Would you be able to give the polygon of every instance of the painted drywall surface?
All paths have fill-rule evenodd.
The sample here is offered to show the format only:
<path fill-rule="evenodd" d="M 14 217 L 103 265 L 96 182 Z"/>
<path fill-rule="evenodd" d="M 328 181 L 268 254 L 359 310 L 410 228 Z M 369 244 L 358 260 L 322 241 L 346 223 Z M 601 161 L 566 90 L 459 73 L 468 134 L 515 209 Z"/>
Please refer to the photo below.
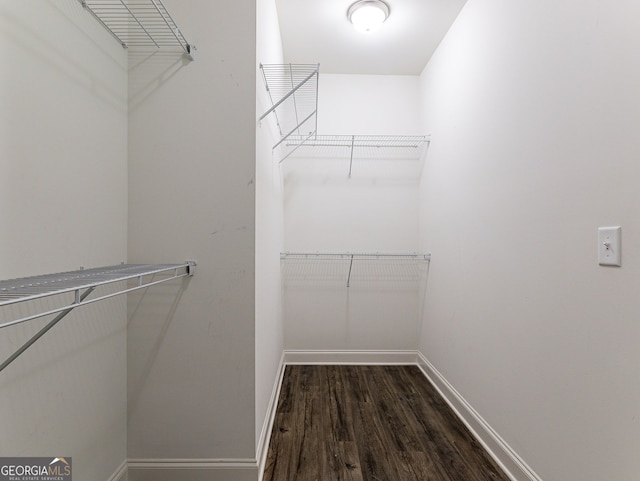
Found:
<path fill-rule="evenodd" d="M 318 86 L 318 134 L 407 135 L 421 135 L 419 119 L 420 112 L 416 100 L 419 90 L 419 76 L 323 74 L 321 64 Z"/>
<path fill-rule="evenodd" d="M 354 160 L 349 178 L 349 157 L 335 158 L 287 158 L 282 164 L 285 187 L 285 249 L 290 252 L 366 252 L 405 253 L 418 251 L 418 195 L 419 161 Z M 316 261 L 310 261 L 305 268 L 311 272 L 312 279 L 300 277 L 299 269 L 288 270 L 291 275 L 285 275 L 285 347 L 289 349 L 415 349 L 417 336 L 418 287 L 388 279 L 380 283 L 371 277 L 347 290 L 347 273 L 341 265 L 328 278 L 322 274 L 324 267 Z M 418 78 L 401 76 L 321 75 L 319 81 L 318 114 L 318 134 L 394 135 L 419 133 Z"/>
<path fill-rule="evenodd" d="M 133 262 L 177 262 L 192 258 L 198 262 L 196 275 L 188 282 L 130 297 L 128 335 L 129 375 L 129 405 L 128 447 L 130 459 L 176 459 L 180 460 L 253 459 L 255 454 L 254 305 L 255 211 L 256 1 L 225 2 L 171 0 L 164 3 L 189 41 L 198 47 L 196 60 L 189 62 L 174 52 L 130 56 L 129 85 L 129 170 L 130 182 L 129 229 L 129 259 Z"/>
<path fill-rule="evenodd" d="M 256 131 L 256 282 L 255 372 L 256 384 L 256 443 L 259 443 L 268 413 L 267 411 L 278 373 L 279 364 L 283 349 L 283 319 L 280 274 L 280 253 L 283 249 L 284 237 L 284 216 L 282 178 L 277 163 L 273 160 L 271 149 L 276 137 L 273 128 L 273 121 L 267 120 L 260 123 Z M 282 63 L 282 53 L 275 0 L 259 0 L 257 4 L 257 63 L 266 63 L 278 64 Z M 256 119 L 270 107 L 264 85 L 260 78 L 257 83 L 257 106 Z"/>
<path fill-rule="evenodd" d="M 374 160 L 354 160 L 351 179 L 349 175 L 349 157 L 343 158 L 289 158 L 282 163 L 285 186 L 285 246 L 288 251 L 346 251 L 411 252 L 416 250 L 418 241 L 417 209 L 419 170 L 415 162 L 401 162 Z M 396 135 L 419 133 L 418 78 L 403 76 L 321 75 L 319 79 L 318 114 L 318 134 Z M 383 101 L 378 108 L 371 101 L 379 96 Z"/>
<path fill-rule="evenodd" d="M 72 1 L 54 2 L 46 1 L 24 2 L 10 0 L 2 4 L 2 55 L 5 66 L 0 77 L 0 98 L 2 102 L 2 120 L 0 212 L 3 227 L 0 239 L 0 278 L 4 279 L 116 263 L 126 260 L 126 103 L 126 58 L 118 46 L 109 41 L 109 35 Z"/>
<path fill-rule="evenodd" d="M 286 250 L 294 252 L 415 252 L 417 245 L 417 222 L 418 188 L 414 179 L 401 178 L 396 180 L 383 175 L 368 178 L 369 167 L 360 162 L 350 180 L 348 176 L 348 161 L 325 159 L 321 166 L 317 160 L 293 159 L 285 168 L 285 213 Z"/>
<path fill-rule="evenodd" d="M 488 422 L 545 481 L 621 479 L 635 479 L 640 468 L 637 452 L 640 446 L 638 364 L 638 252 L 638 147 L 640 60 L 636 54 L 639 6 L 634 1 L 617 2 L 616 9 L 597 1 L 559 3 L 548 0 L 532 3 L 470 0 L 422 75 L 424 126 L 433 134 L 421 188 L 421 247 L 433 251 L 420 350 Z M 622 225 L 623 266 L 619 268 L 598 267 L 596 255 L 597 226 Z"/>
<path fill-rule="evenodd" d="M 342 278 L 335 276 L 330 282 L 320 281 L 311 282 L 285 278 L 285 347 L 292 350 L 342 350 L 346 351 L 363 350 L 377 351 L 392 350 L 417 350 L 419 285 L 417 281 L 404 285 L 396 280 L 351 282 L 350 288 L 346 286 L 348 263 Z M 310 261 L 304 269 L 311 273 L 315 267 Z M 375 270 L 375 262 L 369 262 L 367 268 Z M 368 263 L 360 260 L 360 265 Z"/>
<path fill-rule="evenodd" d="M 6 0 L 0 3 L 0 226 L 0 279 L 4 279 L 116 264 L 126 260 L 127 196 L 127 85 L 126 52 L 75 0 L 47 1 Z M 70 314 L 0 374 L 0 456 L 72 456 L 74 480 L 103 481 L 110 478 L 126 459 L 126 310 L 124 296 L 81 308 Z M 52 316 L 1 330 L 0 337 L 0 363 L 50 320 Z M 0 323 L 59 304 L 60 299 L 0 308 Z"/>

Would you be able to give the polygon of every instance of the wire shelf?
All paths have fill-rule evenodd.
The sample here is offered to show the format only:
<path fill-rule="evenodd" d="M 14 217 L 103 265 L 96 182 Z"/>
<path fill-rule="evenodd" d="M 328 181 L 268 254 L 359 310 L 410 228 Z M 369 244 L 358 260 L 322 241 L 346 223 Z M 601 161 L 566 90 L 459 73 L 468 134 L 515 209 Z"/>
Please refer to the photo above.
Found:
<path fill-rule="evenodd" d="M 16 324 L 108 298 L 177 278 L 194 275 L 195 262 L 188 262 L 181 264 L 125 264 L 100 268 L 82 270 L 23 278 L 0 281 L 0 307 L 8 305 L 72 292 L 76 294 L 73 302 L 57 308 L 0 324 L 0 329 Z M 134 287 L 124 288 L 115 293 L 82 301 L 79 300 L 82 291 L 95 288 L 102 285 L 124 281 L 136 278 L 138 284 Z M 156 280 L 148 279 L 156 275 L 162 275 L 162 279 Z"/>
<path fill-rule="evenodd" d="M 281 139 L 273 146 L 274 150 L 282 143 L 293 136 L 305 139 L 315 135 L 317 127 L 318 88 L 319 70 L 319 64 L 261 64 L 260 67 L 265 85 L 272 107 L 265 112 L 259 119 L 261 121 L 273 112 Z"/>
<path fill-rule="evenodd" d="M 286 283 L 300 284 L 324 282 L 330 283 L 335 282 L 346 283 L 346 287 L 350 287 L 354 283 L 394 282 L 399 283 L 418 283 L 424 274 L 425 267 L 431 259 L 430 254 L 416 254 L 350 253 L 296 253 L 289 252 L 280 254 L 283 262 L 283 278 Z"/>
<path fill-rule="evenodd" d="M 400 160 L 417 161 L 421 159 L 430 140 L 430 136 L 424 135 L 319 135 L 308 137 L 291 135 L 284 144 L 284 154 L 280 162 L 288 158 L 323 159 L 343 159 L 349 161 L 349 176 L 351 176 L 353 163 L 354 160 Z"/>
<path fill-rule="evenodd" d="M 286 143 L 287 146 L 301 145 L 299 151 L 294 156 L 335 157 L 349 157 L 353 149 L 354 155 L 363 158 L 419 158 L 426 144 L 430 143 L 430 136 L 422 135 L 317 135 L 309 139 L 299 136 L 291 136 Z"/>
<path fill-rule="evenodd" d="M 81 4 L 121 43 L 124 48 L 133 47 L 152 47 L 156 48 L 179 47 L 191 60 L 195 47 L 189 44 L 171 16 L 163 4 L 161 0 L 80 0 Z"/>
<path fill-rule="evenodd" d="M 171 280 L 194 275 L 195 262 L 190 261 L 182 264 L 130 264 L 52 274 L 0 281 L 0 307 L 55 296 L 63 305 L 57 308 L 41 311 L 24 317 L 0 324 L 0 329 L 53 314 L 58 314 L 0 364 L 0 372 L 6 368 L 75 308 Z M 137 281 L 135 286 L 117 287 L 107 294 L 103 294 L 97 297 L 88 298 L 98 287 L 131 280 Z"/>

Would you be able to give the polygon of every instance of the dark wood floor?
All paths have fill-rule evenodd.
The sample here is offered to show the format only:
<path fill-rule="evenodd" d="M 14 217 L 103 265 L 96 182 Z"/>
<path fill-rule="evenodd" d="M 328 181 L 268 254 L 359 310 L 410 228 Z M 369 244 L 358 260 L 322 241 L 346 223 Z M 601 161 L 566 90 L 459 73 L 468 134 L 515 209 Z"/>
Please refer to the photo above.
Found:
<path fill-rule="evenodd" d="M 265 481 L 510 481 L 472 436 L 416 366 L 306 366 L 287 366 L 279 399 L 264 475 Z"/>

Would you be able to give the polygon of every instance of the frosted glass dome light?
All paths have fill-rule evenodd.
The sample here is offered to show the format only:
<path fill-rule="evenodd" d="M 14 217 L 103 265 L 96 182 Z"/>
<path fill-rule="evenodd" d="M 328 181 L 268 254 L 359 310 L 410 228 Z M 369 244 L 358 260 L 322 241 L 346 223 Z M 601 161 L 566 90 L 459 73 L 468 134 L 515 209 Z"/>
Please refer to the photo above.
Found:
<path fill-rule="evenodd" d="M 348 10 L 347 15 L 356 30 L 362 33 L 370 33 L 380 28 L 389 15 L 390 10 L 387 4 L 380 0 L 359 0 L 350 6 Z"/>

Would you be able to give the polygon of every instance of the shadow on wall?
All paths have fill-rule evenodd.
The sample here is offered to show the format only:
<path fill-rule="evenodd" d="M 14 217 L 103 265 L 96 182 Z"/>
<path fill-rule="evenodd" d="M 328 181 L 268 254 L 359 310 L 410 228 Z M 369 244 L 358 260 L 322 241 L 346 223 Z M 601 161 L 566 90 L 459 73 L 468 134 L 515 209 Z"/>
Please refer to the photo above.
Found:
<path fill-rule="evenodd" d="M 422 171 L 423 159 L 406 159 L 374 158 L 376 157 L 350 159 L 349 156 L 323 157 L 292 157 L 282 161 L 283 171 L 283 178 L 288 189 L 296 188 L 297 185 L 338 185 L 379 186 L 402 187 L 406 185 L 413 186 L 417 185 Z"/>
<path fill-rule="evenodd" d="M 115 42 L 113 50 L 104 48 L 96 39 L 97 30 L 104 30 L 93 18 L 79 18 L 86 14 L 80 4 L 70 6 L 61 2 L 49 2 L 40 4 L 48 9 L 40 14 L 65 19 L 64 25 L 69 29 L 82 29 L 86 39 L 91 48 L 80 47 L 72 51 L 58 47 L 62 42 L 55 39 L 63 34 L 54 27 L 59 23 L 49 22 L 52 31 L 39 31 L 22 19 L 19 12 L 13 13 L 9 10 L 10 5 L 1 6 L 0 27 L 6 37 L 11 39 L 14 49 L 27 51 L 31 57 L 36 58 L 53 70 L 61 74 L 74 85 L 91 93 L 104 102 L 119 111 L 126 111 L 126 101 L 113 86 L 111 72 L 115 71 L 123 75 L 125 71 L 124 57 L 117 58 L 122 47 Z M 100 69 L 104 62 L 89 62 L 87 55 L 94 55 L 98 50 L 114 69 L 108 73 Z"/>
<path fill-rule="evenodd" d="M 170 283 L 154 286 L 150 289 L 145 289 L 128 294 L 128 321 L 127 326 L 129 331 L 135 331 L 143 334 L 139 336 L 130 335 L 128 339 L 128 353 L 135 354 L 136 364 L 142 368 L 136 370 L 135 376 L 129 369 L 128 390 L 128 411 L 130 416 L 135 410 L 146 381 L 149 377 L 166 336 L 173 321 L 182 297 L 186 291 L 190 282 L 190 278 L 185 278 L 177 285 Z M 136 340 L 144 339 L 144 345 L 140 345 Z M 137 345 L 132 345 L 132 339 Z"/>
<path fill-rule="evenodd" d="M 135 49 L 130 49 L 129 54 L 129 107 L 130 111 L 134 110 L 157 89 L 167 82 L 183 68 L 189 65 L 192 60 L 185 54 L 181 51 L 171 49 L 163 50 Z"/>
<path fill-rule="evenodd" d="M 341 259 L 283 259 L 283 293 L 285 317 L 285 348 L 296 350 L 416 350 L 423 310 L 429 262 L 414 259 L 362 260 L 351 261 L 346 257 Z"/>
<path fill-rule="evenodd" d="M 73 361 L 76 356 L 90 355 L 100 349 L 103 343 L 107 343 L 123 333 L 124 326 L 116 321 L 125 317 L 125 297 L 117 297 L 76 308 L 66 315 L 48 331 L 20 353 L 18 350 L 53 319 L 61 314 L 44 316 L 3 328 L 0 337 L 0 364 L 19 352 L 13 363 L 7 365 L 1 376 L 0 389 L 6 389 L 15 384 L 26 385 L 43 372 Z M 58 308 L 62 305 L 73 304 L 73 292 L 4 306 L 0 310 L 0 323 L 8 322 Z M 99 286 L 98 295 L 108 295 L 119 290 L 118 284 Z M 109 318 L 114 322 L 102 322 Z"/>
<path fill-rule="evenodd" d="M 0 438 L 0 452 L 6 455 L 38 455 L 52 443 L 66 451 L 73 450 L 73 456 L 80 460 L 77 469 L 87 471 L 83 460 L 94 458 L 92 450 L 96 445 L 104 445 L 106 439 L 116 439 L 124 433 L 126 361 L 126 304 L 124 296 L 116 297 L 76 308 L 23 353 L 0 374 L 0 391 L 2 395 L 0 406 L 0 422 L 3 434 Z M 0 337 L 0 363 L 6 359 L 52 319 L 52 315 L 3 328 Z M 0 309 L 0 322 L 6 322 L 65 305 L 67 300 L 64 294 L 6 306 Z M 104 295 L 119 291 L 119 286 L 114 284 L 100 287 Z M 76 445 L 78 430 L 82 430 L 84 443 Z"/>

